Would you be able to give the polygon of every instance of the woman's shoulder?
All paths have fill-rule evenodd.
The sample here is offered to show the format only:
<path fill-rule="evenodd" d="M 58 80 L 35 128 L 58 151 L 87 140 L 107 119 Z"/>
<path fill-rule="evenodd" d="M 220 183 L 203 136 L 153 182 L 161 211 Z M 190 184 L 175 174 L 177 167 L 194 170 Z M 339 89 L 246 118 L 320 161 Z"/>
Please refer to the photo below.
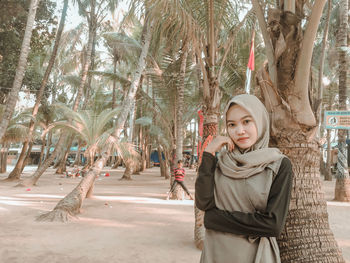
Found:
<path fill-rule="evenodd" d="M 292 165 L 291 161 L 290 160 L 287 156 L 283 156 L 281 162 L 281 167 L 291 167 Z"/>

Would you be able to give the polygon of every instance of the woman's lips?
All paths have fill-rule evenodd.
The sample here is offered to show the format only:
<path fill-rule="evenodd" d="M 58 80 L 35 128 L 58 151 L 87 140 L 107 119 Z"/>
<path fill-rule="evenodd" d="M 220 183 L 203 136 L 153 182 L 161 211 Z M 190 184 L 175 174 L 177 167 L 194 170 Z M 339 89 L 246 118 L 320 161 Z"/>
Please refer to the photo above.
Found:
<path fill-rule="evenodd" d="M 249 139 L 249 137 L 242 137 L 244 138 L 239 138 L 238 141 L 241 142 Z"/>

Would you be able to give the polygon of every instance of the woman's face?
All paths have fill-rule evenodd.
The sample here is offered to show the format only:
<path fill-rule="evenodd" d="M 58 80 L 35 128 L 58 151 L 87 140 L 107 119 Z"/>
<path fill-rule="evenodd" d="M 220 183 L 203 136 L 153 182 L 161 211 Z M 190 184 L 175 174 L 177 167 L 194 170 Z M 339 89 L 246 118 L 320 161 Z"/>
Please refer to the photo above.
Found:
<path fill-rule="evenodd" d="M 250 147 L 255 144 L 258 138 L 258 134 L 257 129 L 255 122 L 253 118 L 247 110 L 240 106 L 236 104 L 236 105 L 231 106 L 227 112 L 226 118 L 227 124 L 227 131 L 229 136 L 232 140 L 236 146 L 237 146 L 241 149 L 246 149 Z"/>

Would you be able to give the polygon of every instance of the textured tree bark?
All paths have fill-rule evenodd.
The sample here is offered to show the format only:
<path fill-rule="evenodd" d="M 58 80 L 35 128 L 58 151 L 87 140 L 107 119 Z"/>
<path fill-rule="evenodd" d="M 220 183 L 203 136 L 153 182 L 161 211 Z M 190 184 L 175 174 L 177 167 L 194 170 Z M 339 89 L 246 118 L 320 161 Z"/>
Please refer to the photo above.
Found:
<path fill-rule="evenodd" d="M 204 212 L 200 210 L 195 206 L 194 205 L 195 219 L 194 238 L 196 247 L 202 250 L 203 248 L 203 243 L 205 235 L 204 221 Z M 217 135 L 218 131 L 218 122 L 208 122 L 208 121 L 216 118 L 218 116 L 206 116 L 208 117 L 204 119 L 203 130 L 202 146 L 207 139 L 209 135 L 214 137 Z M 202 152 L 201 150 L 199 157 L 199 161 L 201 160 Z M 200 161 L 198 164 L 200 165 Z"/>
<path fill-rule="evenodd" d="M 339 13 L 339 20 L 340 22 L 337 39 L 338 45 L 339 73 L 339 110 L 347 110 L 347 104 L 346 106 L 347 96 L 347 86 L 348 64 L 347 53 L 346 49 L 348 48 L 348 27 L 349 13 L 348 0 L 342 0 L 338 3 L 340 4 Z M 346 140 L 346 130 L 338 130 L 338 153 L 336 177 L 335 197 L 334 199 L 338 201 L 346 201 L 350 202 L 350 180 L 348 168 L 348 154 Z"/>
<path fill-rule="evenodd" d="M 297 0 L 295 4 L 296 9 L 295 14 L 283 11 L 283 4 L 280 9 L 269 9 L 267 23 L 269 30 L 268 36 L 271 40 L 276 58 L 278 86 L 271 82 L 269 74 L 264 67 L 257 73 L 257 79 L 262 92 L 263 100 L 271 118 L 271 146 L 280 148 L 282 152 L 292 160 L 294 174 L 291 201 L 284 231 L 278 239 L 280 254 L 282 262 L 345 262 L 329 227 L 325 198 L 321 188 L 321 182 L 319 172 L 319 145 L 314 139 L 317 128 L 314 112 L 310 111 L 311 107 L 308 94 L 308 85 L 310 62 L 310 58 L 313 48 L 313 42 L 325 0 L 314 2 L 305 32 L 300 31 L 301 20 L 297 17 L 304 13 L 303 9 L 305 2 Z"/>
<path fill-rule="evenodd" d="M 318 168 L 319 166 L 319 157 L 318 144 L 315 142 L 304 142 L 307 140 L 299 140 L 295 138 L 303 138 L 302 134 L 296 135 L 296 131 L 285 131 L 283 136 L 279 136 L 279 140 L 277 146 L 283 153 L 289 157 L 293 165 L 293 188 L 288 216 L 284 230 L 278 240 L 282 262 L 344 262 L 328 222 L 327 206 L 321 186 L 321 181 Z"/>
<path fill-rule="evenodd" d="M 75 188 L 64 198 L 59 202 L 53 210 L 47 213 L 41 215 L 36 219 L 39 221 L 60 221 L 65 222 L 71 219 L 76 217 L 76 215 L 80 213 L 81 206 L 89 191 L 89 189 L 91 194 L 92 186 L 94 182 L 96 177 L 100 172 L 104 166 L 109 156 L 108 149 L 102 156 L 95 164 L 93 168 L 84 176 L 76 188 Z"/>

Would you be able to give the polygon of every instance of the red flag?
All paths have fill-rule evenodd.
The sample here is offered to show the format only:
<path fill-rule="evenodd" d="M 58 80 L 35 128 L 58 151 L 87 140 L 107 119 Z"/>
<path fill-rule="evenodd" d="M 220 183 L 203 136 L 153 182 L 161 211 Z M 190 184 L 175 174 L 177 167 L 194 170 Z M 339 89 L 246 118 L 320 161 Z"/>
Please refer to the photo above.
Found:
<path fill-rule="evenodd" d="M 255 31 L 253 31 L 252 39 L 251 41 L 251 45 L 249 59 L 247 67 L 251 70 L 254 71 L 254 45 Z"/>

